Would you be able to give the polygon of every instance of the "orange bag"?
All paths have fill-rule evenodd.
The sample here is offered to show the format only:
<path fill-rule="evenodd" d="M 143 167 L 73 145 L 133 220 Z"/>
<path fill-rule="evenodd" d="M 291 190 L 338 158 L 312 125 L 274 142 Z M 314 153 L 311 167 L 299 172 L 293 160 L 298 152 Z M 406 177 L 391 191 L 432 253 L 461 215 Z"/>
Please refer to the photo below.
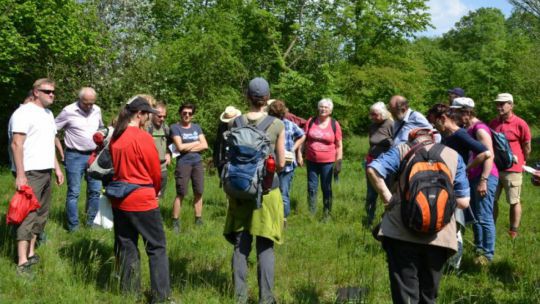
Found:
<path fill-rule="evenodd" d="M 12 224 L 17 225 L 21 224 L 28 214 L 33 211 L 41 207 L 31 187 L 27 185 L 24 185 L 18 190 L 12 198 L 10 202 L 8 212 L 6 218 L 7 225 Z"/>

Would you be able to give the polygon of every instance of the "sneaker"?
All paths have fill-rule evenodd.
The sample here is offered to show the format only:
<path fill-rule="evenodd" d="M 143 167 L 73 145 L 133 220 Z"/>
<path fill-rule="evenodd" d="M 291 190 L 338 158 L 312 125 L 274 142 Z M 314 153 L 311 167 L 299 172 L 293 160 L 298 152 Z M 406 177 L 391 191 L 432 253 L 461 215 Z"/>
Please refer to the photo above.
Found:
<path fill-rule="evenodd" d="M 508 229 L 508 234 L 512 240 L 516 239 L 518 235 L 518 232 L 514 230 L 510 229 L 509 231 Z"/>
<path fill-rule="evenodd" d="M 30 261 L 27 261 L 27 262 L 21 265 L 16 266 L 16 274 L 22 277 L 30 277 L 34 274 L 33 273 L 31 268 L 32 264 L 30 264 Z"/>
<path fill-rule="evenodd" d="M 201 217 L 197 217 L 195 221 L 195 225 L 198 226 L 202 226 L 204 224 L 202 219 Z"/>
<path fill-rule="evenodd" d="M 33 265 L 37 264 L 40 260 L 40 257 L 39 256 L 35 254 L 34 256 L 28 257 L 28 259 L 27 264 L 28 262 L 30 266 Z"/>

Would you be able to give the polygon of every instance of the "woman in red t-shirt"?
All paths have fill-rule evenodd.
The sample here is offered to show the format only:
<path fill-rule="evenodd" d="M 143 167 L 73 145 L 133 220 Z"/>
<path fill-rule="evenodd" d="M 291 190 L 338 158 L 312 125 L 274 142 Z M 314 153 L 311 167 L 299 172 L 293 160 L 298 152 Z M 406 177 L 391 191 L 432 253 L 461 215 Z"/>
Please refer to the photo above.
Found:
<path fill-rule="evenodd" d="M 140 259 L 137 245 L 139 234 L 143 238 L 150 265 L 150 274 L 153 302 L 166 301 L 170 294 L 170 278 L 165 236 L 157 196 L 160 190 L 161 176 L 161 169 L 158 153 L 151 135 L 142 129 L 145 124 L 149 119 L 149 113 L 158 114 L 144 97 L 137 96 L 130 100 L 120 112 L 113 134 L 110 146 L 110 150 L 114 169 L 113 181 L 120 181 L 141 186 L 130 193 L 122 199 L 113 199 L 112 203 L 114 219 L 115 245 L 115 253 L 120 263 L 121 286 L 122 292 L 139 292 L 140 286 Z"/>
<path fill-rule="evenodd" d="M 305 128 L 306 140 L 306 158 L 308 178 L 308 197 L 309 207 L 312 214 L 316 213 L 317 189 L 320 176 L 323 195 L 324 217 L 325 220 L 329 219 L 332 205 L 332 176 L 333 172 L 337 176 L 341 170 L 341 165 L 343 152 L 342 147 L 342 132 L 339 123 L 331 117 L 333 106 L 333 101 L 327 97 L 319 101 L 318 106 L 319 115 L 314 118 L 310 118 L 306 124 Z"/>

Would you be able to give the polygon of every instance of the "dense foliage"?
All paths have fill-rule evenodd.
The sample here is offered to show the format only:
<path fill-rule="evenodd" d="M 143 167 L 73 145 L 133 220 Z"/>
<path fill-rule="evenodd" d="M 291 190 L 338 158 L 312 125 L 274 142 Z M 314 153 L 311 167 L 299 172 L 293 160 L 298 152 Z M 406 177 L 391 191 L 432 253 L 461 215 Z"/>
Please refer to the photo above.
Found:
<path fill-rule="evenodd" d="M 314 114 L 317 100 L 327 96 L 335 100 L 334 115 L 341 121 L 347 133 L 362 133 L 367 125 L 368 106 L 379 100 L 387 101 L 392 94 L 406 95 L 417 110 L 426 110 L 432 103 L 446 100 L 446 89 L 460 85 L 479 104 L 480 117 L 491 118 L 494 112 L 491 101 L 498 92 L 507 91 L 515 96 L 517 112 L 530 122 L 535 122 L 540 109 L 540 60 L 537 55 L 540 44 L 540 21 L 535 1 L 512 1 L 516 9 L 508 20 L 498 9 L 482 8 L 463 17 L 450 32 L 436 38 L 415 38 L 416 34 L 430 26 L 426 2 L 422 0 L 297 0 L 293 1 L 235 0 L 147 0 L 125 1 L 97 0 L 43 0 L 39 1 L 3 0 L 0 4 L 0 87 L 3 101 L 0 105 L 0 123 L 4 129 L 11 113 L 19 104 L 35 79 L 46 76 L 58 81 L 54 113 L 75 99 L 77 89 L 84 85 L 94 86 L 99 94 L 98 104 L 103 107 L 108 122 L 125 100 L 136 93 L 149 93 L 170 104 L 169 122 L 176 121 L 178 104 L 192 102 L 202 109 L 196 117 L 212 140 L 218 116 L 225 106 L 233 104 L 245 110 L 243 92 L 249 79 L 260 74 L 271 82 L 273 97 L 284 99 L 294 114 L 306 117 Z M 2 132 L 0 140 L 4 142 L 6 132 Z"/>

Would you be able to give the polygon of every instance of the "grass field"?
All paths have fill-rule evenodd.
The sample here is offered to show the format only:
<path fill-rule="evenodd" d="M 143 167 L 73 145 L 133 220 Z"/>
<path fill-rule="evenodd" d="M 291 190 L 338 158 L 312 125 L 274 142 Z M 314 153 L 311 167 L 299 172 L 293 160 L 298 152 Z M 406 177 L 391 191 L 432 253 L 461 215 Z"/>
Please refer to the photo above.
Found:
<path fill-rule="evenodd" d="M 275 295 L 280 303 L 335 303 L 337 288 L 355 286 L 365 288 L 363 303 L 391 303 L 385 256 L 379 243 L 371 237 L 370 229 L 361 224 L 364 215 L 365 177 L 360 161 L 367 148 L 367 139 L 357 137 L 347 140 L 343 172 L 338 183 L 334 185 L 334 201 L 333 220 L 327 223 L 321 223 L 322 198 L 319 192 L 318 216 L 309 216 L 306 200 L 306 172 L 304 168 L 297 169 L 291 193 L 293 209 L 285 234 L 285 244 L 276 247 Z M 11 232 L 4 219 L 9 200 L 14 191 L 14 179 L 6 169 L 0 173 L 0 182 L 3 186 L 0 195 L 0 303 L 128 303 L 145 301 L 134 297 L 127 297 L 118 293 L 118 283 L 114 276 L 113 235 L 111 231 L 84 229 L 69 235 L 64 228 L 64 206 L 66 186 L 55 187 L 50 218 L 46 228 L 49 242 L 37 249 L 42 261 L 37 265 L 34 279 L 26 280 L 15 275 L 15 247 Z M 539 201 L 540 189 L 531 186 L 528 175 L 524 180 L 522 197 L 523 217 L 519 236 L 514 242 L 507 236 L 508 210 L 505 200 L 501 202 L 500 215 L 497 225 L 496 255 L 493 263 L 487 269 L 480 269 L 473 264 L 472 230 L 468 229 L 465 236 L 465 251 L 461 272 L 445 275 L 440 284 L 439 303 L 540 303 L 540 206 Z M 184 204 L 182 215 L 182 234 L 176 235 L 172 233 L 170 217 L 174 191 L 172 176 L 161 209 L 165 220 L 174 298 L 186 303 L 234 303 L 230 265 L 232 246 L 223 238 L 222 233 L 226 210 L 225 196 L 219 188 L 217 176 L 209 174 L 206 178 L 204 201 L 204 227 L 194 226 L 193 209 L 190 203 Z M 250 257 L 249 285 L 251 302 L 257 303 L 256 257 L 253 251 Z M 142 283 L 145 290 L 150 289 L 146 254 L 140 243 L 142 262 Z M 80 202 L 80 214 L 83 215 L 84 204 Z M 536 143 L 532 150 L 540 149 Z"/>

